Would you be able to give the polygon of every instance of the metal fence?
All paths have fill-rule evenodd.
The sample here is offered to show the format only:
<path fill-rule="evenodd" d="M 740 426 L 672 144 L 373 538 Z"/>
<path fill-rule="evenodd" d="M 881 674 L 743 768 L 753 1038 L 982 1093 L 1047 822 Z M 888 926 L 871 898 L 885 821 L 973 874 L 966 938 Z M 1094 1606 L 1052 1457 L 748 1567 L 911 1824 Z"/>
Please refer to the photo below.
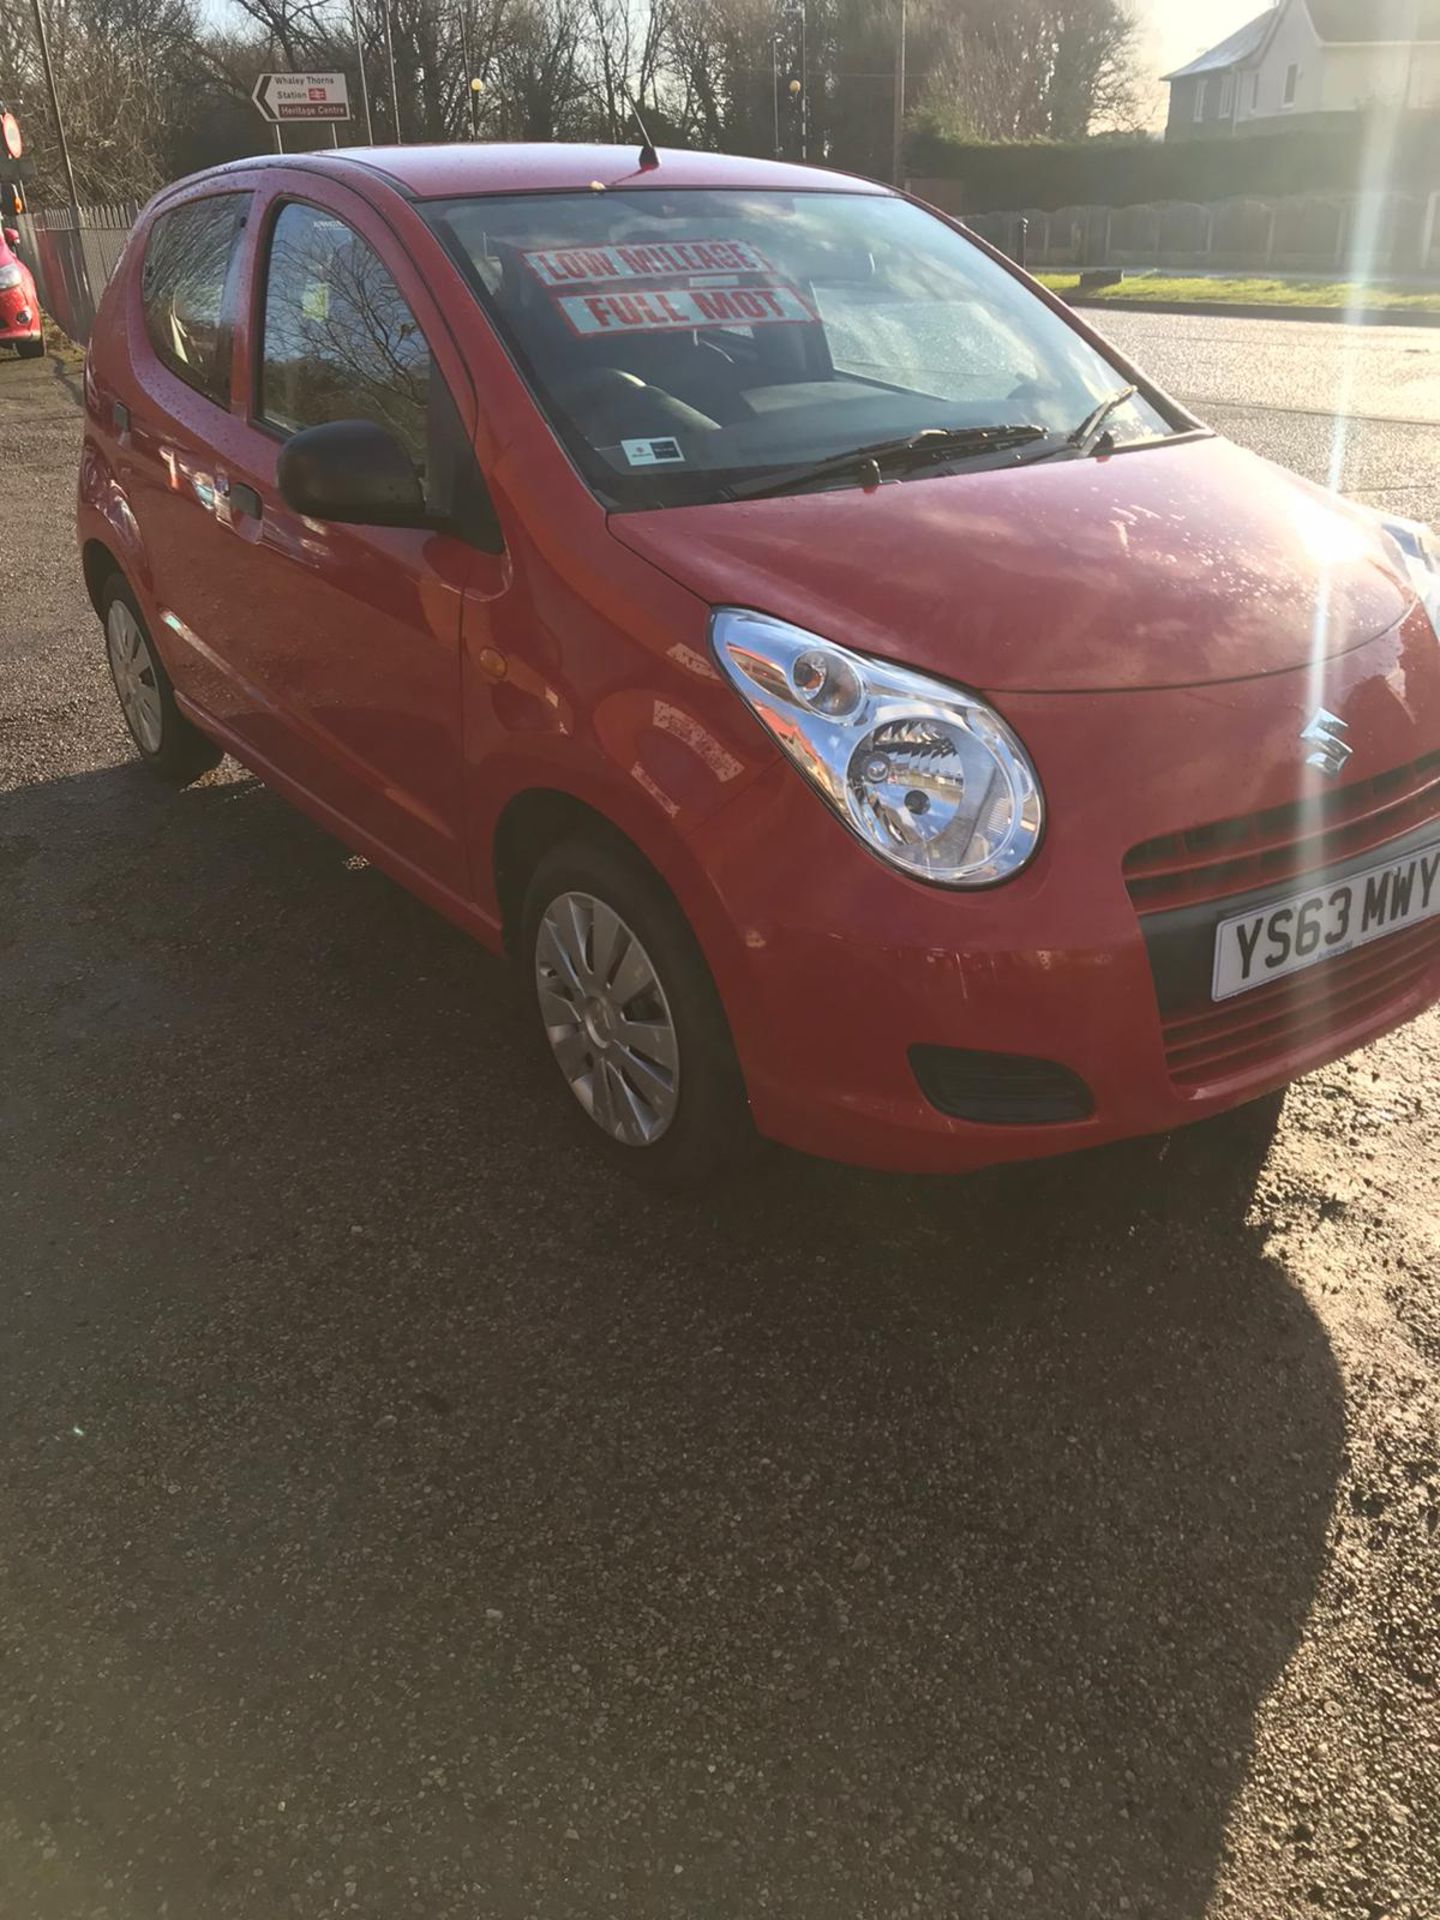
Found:
<path fill-rule="evenodd" d="M 1240 197 L 1212 203 L 1163 202 L 1119 207 L 1090 206 L 962 214 L 968 226 L 1034 269 L 1158 269 L 1173 271 L 1440 278 L 1440 191 L 1426 195 L 1379 192 L 1355 195 L 1311 194 L 1277 197 Z M 959 182 L 911 181 L 920 196 L 951 211 Z"/>
<path fill-rule="evenodd" d="M 73 340 L 86 344 L 100 297 L 120 258 L 139 209 L 135 204 L 80 207 L 78 225 L 71 209 L 40 209 L 20 217 L 23 256 L 33 270 L 42 307 Z"/>

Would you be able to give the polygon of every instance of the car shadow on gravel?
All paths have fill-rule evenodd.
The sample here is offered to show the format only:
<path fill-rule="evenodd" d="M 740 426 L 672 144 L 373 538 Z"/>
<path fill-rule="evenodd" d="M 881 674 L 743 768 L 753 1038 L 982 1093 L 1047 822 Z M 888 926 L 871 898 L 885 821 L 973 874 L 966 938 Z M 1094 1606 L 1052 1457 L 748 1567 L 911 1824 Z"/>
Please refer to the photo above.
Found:
<path fill-rule="evenodd" d="M 252 783 L 221 776 L 173 797 L 127 766 L 0 798 L 2 1244 L 8 1248 L 3 1522 L 15 1576 L 5 1627 L 28 1706 L 9 1726 L 3 1810 L 21 1838 L 15 1904 L 41 1920 L 113 1898 L 215 1915 L 332 1910 L 381 1915 L 844 1915 L 1199 1920 L 1211 1901 L 1258 1708 L 1294 1651 L 1316 1588 L 1345 1443 L 1342 1386 L 1322 1328 L 1267 1243 L 1253 1193 L 1279 1107 L 1161 1141 L 950 1182 L 865 1176 L 779 1154 L 706 1199 L 660 1200 L 611 1179 L 564 1135 L 503 968 Z"/>

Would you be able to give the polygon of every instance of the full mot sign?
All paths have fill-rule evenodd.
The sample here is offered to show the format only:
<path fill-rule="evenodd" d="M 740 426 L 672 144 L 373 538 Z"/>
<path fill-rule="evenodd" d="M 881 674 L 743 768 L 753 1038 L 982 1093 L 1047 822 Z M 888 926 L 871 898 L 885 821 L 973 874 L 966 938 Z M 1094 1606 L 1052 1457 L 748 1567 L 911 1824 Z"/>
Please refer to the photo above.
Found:
<path fill-rule="evenodd" d="M 265 118 L 275 124 L 293 121 L 346 121 L 351 118 L 346 75 L 341 72 L 318 72 L 314 73 L 273 73 L 260 75 L 252 94 L 254 103 Z"/>

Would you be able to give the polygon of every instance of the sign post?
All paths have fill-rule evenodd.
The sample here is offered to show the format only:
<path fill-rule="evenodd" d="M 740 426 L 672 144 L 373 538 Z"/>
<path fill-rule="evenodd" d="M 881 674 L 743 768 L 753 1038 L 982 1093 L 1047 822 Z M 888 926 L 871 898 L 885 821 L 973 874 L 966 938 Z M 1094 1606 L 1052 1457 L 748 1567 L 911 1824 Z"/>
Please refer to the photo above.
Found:
<path fill-rule="evenodd" d="M 283 151 L 281 128 L 287 122 L 319 121 L 329 123 L 332 130 L 332 144 L 337 144 L 334 123 L 351 120 L 346 74 L 333 72 L 269 73 L 260 75 L 252 92 L 252 100 L 262 117 L 274 127 L 277 151 Z"/>

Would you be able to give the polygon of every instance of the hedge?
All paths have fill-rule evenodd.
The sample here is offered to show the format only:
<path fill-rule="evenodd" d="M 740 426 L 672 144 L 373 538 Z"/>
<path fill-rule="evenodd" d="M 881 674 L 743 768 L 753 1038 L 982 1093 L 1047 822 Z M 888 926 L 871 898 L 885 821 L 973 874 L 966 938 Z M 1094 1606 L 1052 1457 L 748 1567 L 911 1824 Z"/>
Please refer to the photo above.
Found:
<path fill-rule="evenodd" d="M 1427 195 L 1440 185 L 1440 114 L 1410 115 L 1395 132 L 1393 158 L 1382 183 L 1368 180 L 1373 165 L 1368 116 L 1346 114 L 1277 132 L 1169 142 L 1099 138 L 1076 143 L 965 144 L 918 132 L 907 142 L 907 170 L 912 177 L 953 179 L 962 183 L 964 211 L 998 211 L 1083 205 L 1114 206 L 1162 201 L 1208 202 L 1247 194 L 1270 195 L 1323 191 L 1353 192 L 1370 183 Z"/>

